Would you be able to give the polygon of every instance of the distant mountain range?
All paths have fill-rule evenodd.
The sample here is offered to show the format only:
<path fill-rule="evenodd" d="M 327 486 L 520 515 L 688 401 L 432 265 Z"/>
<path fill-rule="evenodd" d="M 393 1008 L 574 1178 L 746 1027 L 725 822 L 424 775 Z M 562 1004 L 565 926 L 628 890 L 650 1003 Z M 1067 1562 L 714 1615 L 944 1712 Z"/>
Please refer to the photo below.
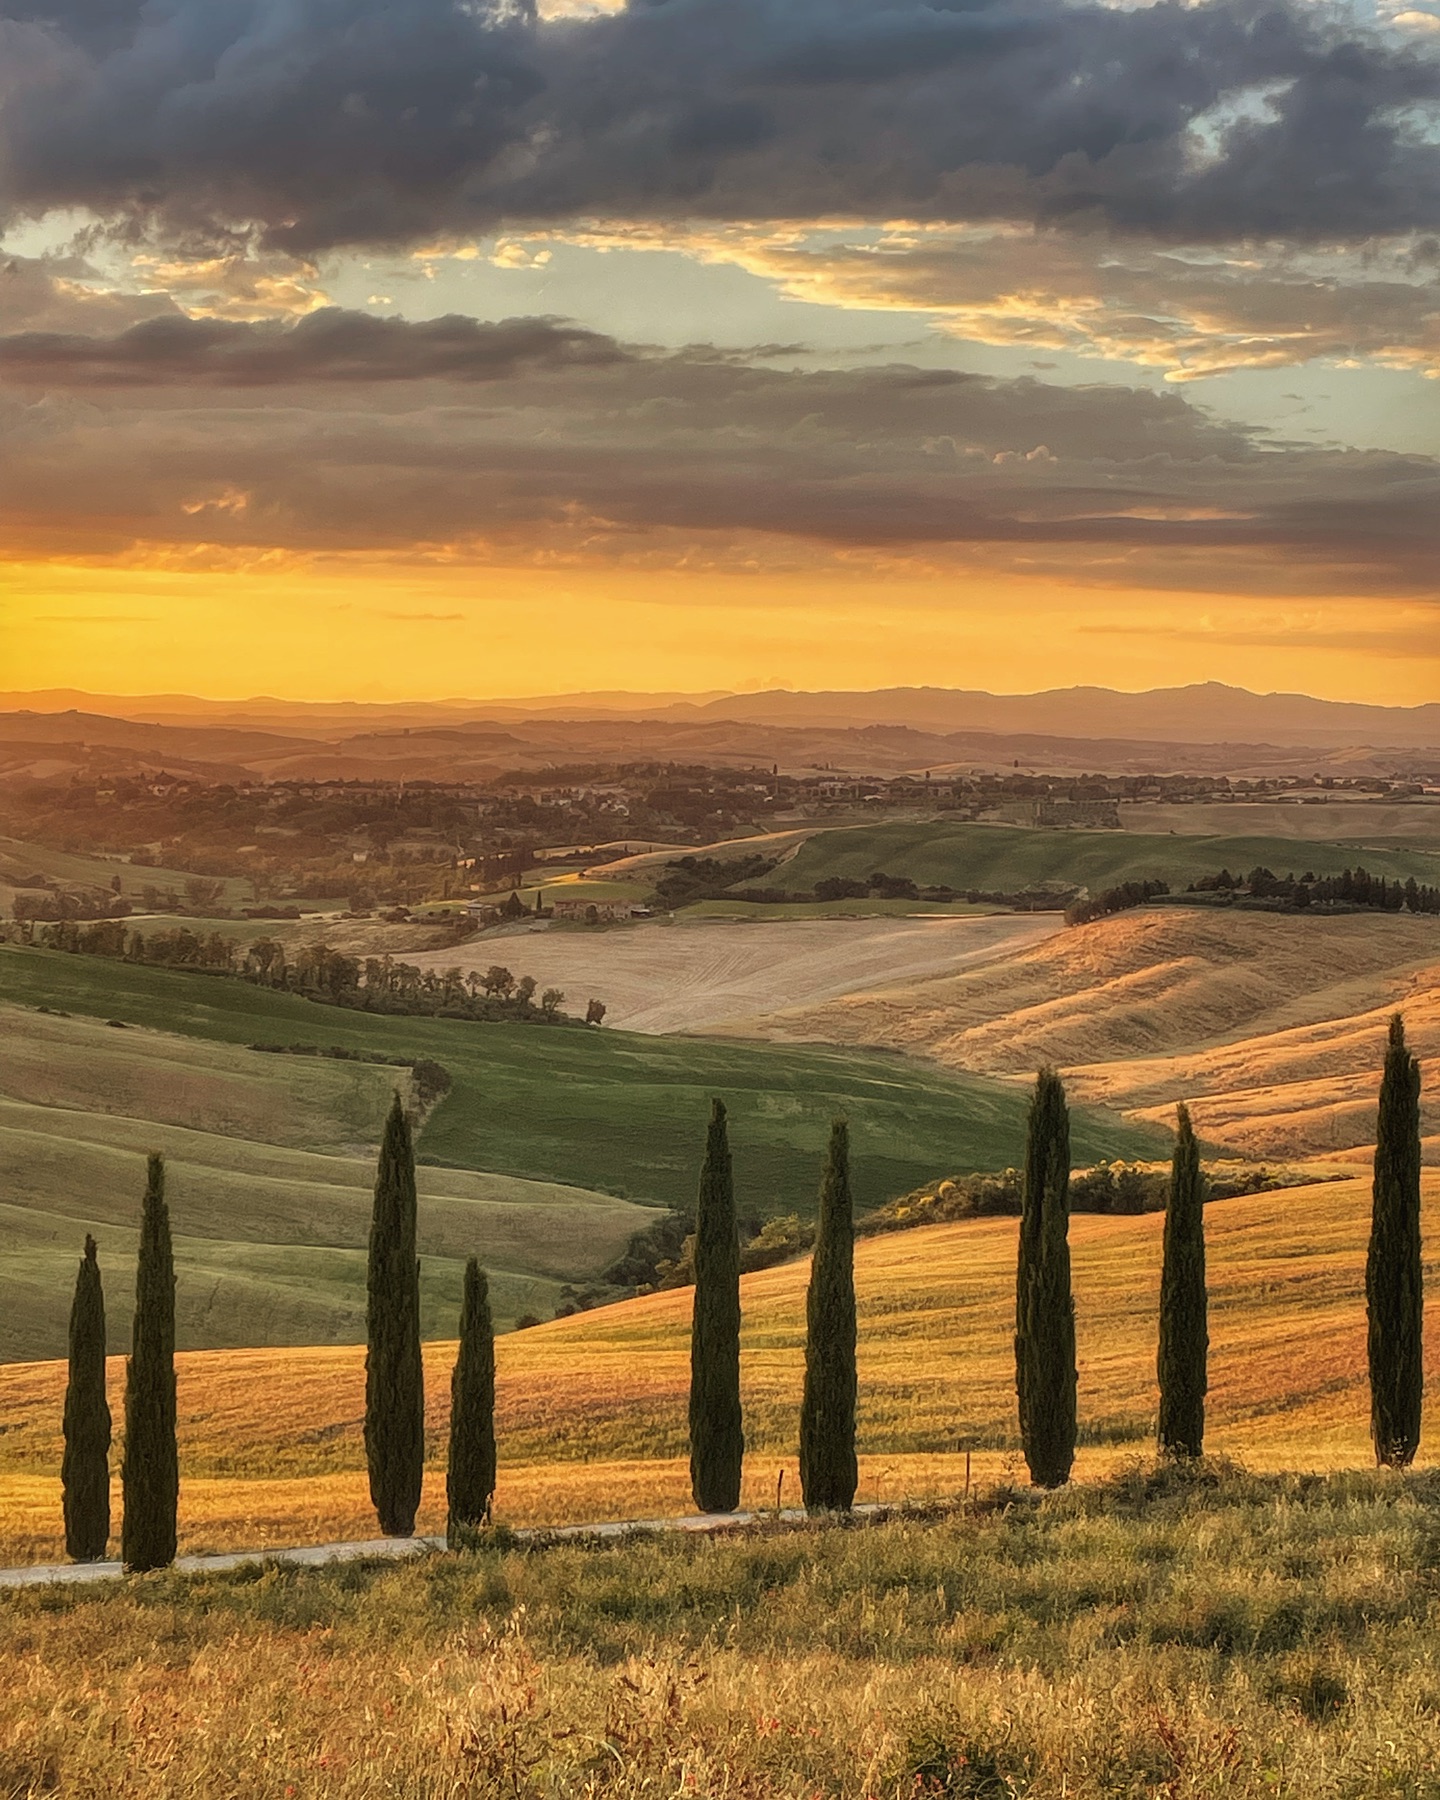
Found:
<path fill-rule="evenodd" d="M 947 737 L 957 733 L 1165 744 L 1440 749 L 1440 703 L 1402 707 L 1325 700 L 1302 694 L 1258 694 L 1216 682 L 1132 693 L 1088 686 L 1012 695 L 933 687 L 848 691 L 675 694 L 604 692 L 523 698 L 391 703 L 285 701 L 264 697 L 238 702 L 209 701 L 185 695 L 101 696 L 66 690 L 0 694 L 0 713 L 89 714 L 83 730 L 93 730 L 95 717 L 216 732 L 207 747 L 220 761 L 248 760 L 237 741 L 221 742 L 223 731 L 335 742 L 362 733 L 488 723 L 507 724 L 592 720 L 704 725 L 727 723 L 803 731 L 848 732 L 882 725 Z"/>

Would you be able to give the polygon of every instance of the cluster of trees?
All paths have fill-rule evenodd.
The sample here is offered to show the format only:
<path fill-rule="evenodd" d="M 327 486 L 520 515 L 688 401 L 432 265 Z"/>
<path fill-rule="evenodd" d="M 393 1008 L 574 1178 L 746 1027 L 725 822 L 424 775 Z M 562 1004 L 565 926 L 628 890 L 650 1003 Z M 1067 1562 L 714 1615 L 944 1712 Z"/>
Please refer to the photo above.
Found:
<path fill-rule="evenodd" d="M 79 893 L 42 888 L 37 891 L 20 891 L 15 894 L 12 909 L 14 919 L 22 924 L 123 919 L 129 916 L 132 909 L 129 901 L 119 894 Z"/>
<path fill-rule="evenodd" d="M 1419 1445 L 1423 1383 L 1423 1305 L 1420 1224 L 1420 1071 L 1397 1014 L 1391 1023 L 1380 1096 L 1366 1280 L 1368 1365 L 1372 1407 L 1371 1438 L 1380 1466 L 1408 1467 Z M 1076 1443 L 1075 1327 L 1068 1247 L 1068 1120 L 1061 1083 L 1053 1071 L 1041 1071 L 1029 1116 L 1017 1277 L 1015 1357 L 1022 1445 L 1034 1483 L 1054 1487 L 1068 1479 Z M 1157 1354 L 1160 1449 L 1169 1454 L 1191 1457 L 1202 1455 L 1208 1350 L 1204 1230 L 1205 1183 L 1188 1110 L 1181 1105 L 1165 1221 Z"/>
<path fill-rule="evenodd" d="M 1363 910 L 1440 915 L 1440 887 L 1422 884 L 1412 877 L 1403 882 L 1372 875 L 1362 867 L 1322 878 L 1308 871 L 1297 877 L 1292 871 L 1281 877 L 1261 865 L 1246 873 L 1234 874 L 1226 868 L 1188 884 L 1186 895 L 1215 896 L 1217 903 L 1245 902 L 1277 911 L 1302 911 L 1314 908 L 1336 911 Z M 1084 924 L 1171 894 L 1167 882 L 1129 881 L 1110 888 L 1093 897 L 1072 902 L 1064 911 L 1067 925 Z"/>
<path fill-rule="evenodd" d="M 746 857 L 726 860 L 685 855 L 666 864 L 665 871 L 655 884 L 655 901 L 661 907 L 672 909 L 706 899 L 724 896 L 737 883 L 755 880 L 775 867 L 775 859 L 756 854 Z"/>
<path fill-rule="evenodd" d="M 262 937 L 242 952 L 235 941 L 219 933 L 203 935 L 184 927 L 148 934 L 128 930 L 122 920 L 105 920 L 86 925 L 67 920 L 42 928 L 42 947 L 164 967 L 233 975 L 249 982 L 324 1003 L 389 1015 L 566 1023 L 581 1022 L 561 1011 L 566 993 L 552 986 L 540 992 L 533 976 L 516 977 L 497 964 L 482 974 L 459 967 L 428 971 L 389 956 L 356 958 L 322 943 L 300 947 L 290 957 L 279 940 Z M 584 1023 L 601 1023 L 606 1012 L 602 1002 L 590 1000 Z"/>
<path fill-rule="evenodd" d="M 1070 1477 L 1077 1441 L 1076 1331 L 1068 1237 L 1071 1168 L 1068 1108 L 1059 1076 L 1042 1069 L 1029 1107 L 1016 1276 L 1014 1364 L 1022 1449 L 1034 1484 L 1054 1488 Z M 1397 1014 L 1391 1022 L 1380 1095 L 1366 1287 L 1372 1443 L 1381 1466 L 1407 1467 L 1415 1456 L 1421 1431 L 1423 1298 L 1420 1222 L 1420 1071 Z M 372 1502 L 387 1536 L 413 1535 L 424 1465 L 424 1387 L 420 1337 L 415 1162 L 410 1123 L 398 1094 L 386 1122 L 377 1169 L 368 1252 L 365 1444 Z M 689 1411 L 690 1465 L 693 1500 L 702 1511 L 734 1511 L 739 1505 L 745 1443 L 740 1381 L 740 1241 L 725 1105 L 713 1101 L 695 1211 Z M 174 1358 L 175 1279 L 162 1158 L 151 1156 L 143 1205 L 131 1354 L 126 1373 L 122 1554 L 127 1569 L 161 1568 L 174 1559 L 179 1485 Z M 824 1162 L 806 1308 L 805 1373 L 798 1432 L 802 1498 L 811 1511 L 848 1510 L 856 1492 L 857 1325 L 853 1265 L 855 1234 L 848 1125 L 836 1119 Z M 1157 1345 L 1160 1450 L 1184 1458 L 1203 1454 L 1208 1345 L 1204 1226 L 1205 1183 L 1188 1110 L 1181 1104 L 1166 1207 Z M 110 1535 L 104 1305 L 96 1245 L 87 1236 L 71 1311 L 62 1475 L 67 1552 L 79 1561 L 102 1557 Z M 486 1275 L 474 1257 L 467 1262 L 451 1397 L 447 1485 L 449 1542 L 464 1545 L 489 1521 L 496 1480 L 494 1341 Z"/>
<path fill-rule="evenodd" d="M 1434 914 L 1440 913 L 1440 887 L 1420 883 L 1413 876 L 1402 882 L 1372 875 L 1362 867 L 1344 870 L 1339 876 L 1319 877 L 1308 871 L 1297 878 L 1292 872 L 1280 877 L 1261 865 L 1242 877 L 1231 876 L 1228 870 L 1193 884 L 1192 892 L 1242 893 L 1253 900 L 1273 900 L 1297 911 L 1313 906 Z"/>
<path fill-rule="evenodd" d="M 866 1214 L 856 1225 L 862 1237 L 982 1216 L 1019 1216 L 1023 1205 L 1024 1171 L 1013 1169 L 959 1175 L 899 1197 Z M 1168 1169 L 1159 1164 L 1119 1160 L 1102 1162 L 1072 1171 L 1069 1187 L 1070 1212 L 1133 1216 L 1166 1210 L 1171 1182 Z M 1207 1171 L 1206 1198 L 1222 1199 L 1346 1178 L 1340 1171 L 1317 1175 L 1308 1165 L 1280 1163 L 1222 1163 Z"/>
<path fill-rule="evenodd" d="M 864 878 L 841 876 L 821 877 L 810 891 L 765 887 L 747 887 L 732 894 L 733 898 L 759 904 L 831 903 L 851 899 L 897 899 L 943 904 L 959 901 L 1008 907 L 1029 911 L 1059 909 L 1077 890 L 1070 886 L 1004 890 L 960 889 L 944 884 L 920 885 L 910 878 L 877 871 Z"/>
<path fill-rule="evenodd" d="M 1170 892 L 1168 884 L 1159 880 L 1127 881 L 1103 891 L 1097 896 L 1072 902 L 1064 911 L 1065 924 L 1072 926 L 1091 922 L 1096 919 L 1146 904 L 1151 900 Z"/>

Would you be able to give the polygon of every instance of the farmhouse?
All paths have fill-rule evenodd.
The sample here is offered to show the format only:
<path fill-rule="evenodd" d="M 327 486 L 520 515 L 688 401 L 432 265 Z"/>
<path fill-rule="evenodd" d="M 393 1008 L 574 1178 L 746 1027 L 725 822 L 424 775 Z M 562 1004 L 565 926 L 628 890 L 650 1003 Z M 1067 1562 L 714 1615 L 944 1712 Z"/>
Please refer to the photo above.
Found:
<path fill-rule="evenodd" d="M 574 899 L 555 897 L 549 906 L 555 920 L 573 920 L 589 923 L 612 922 L 628 919 L 638 914 L 644 917 L 644 909 L 638 909 L 632 901 Z"/>

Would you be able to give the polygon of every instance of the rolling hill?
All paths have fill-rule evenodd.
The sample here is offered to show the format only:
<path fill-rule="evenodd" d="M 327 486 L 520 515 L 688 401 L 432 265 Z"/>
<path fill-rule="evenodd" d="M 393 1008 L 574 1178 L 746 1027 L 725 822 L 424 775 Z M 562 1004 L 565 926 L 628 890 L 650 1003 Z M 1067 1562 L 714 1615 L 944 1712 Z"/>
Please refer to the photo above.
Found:
<path fill-rule="evenodd" d="M 1212 1348 L 1207 1447 L 1263 1467 L 1324 1468 L 1368 1463 L 1363 1276 L 1370 1184 L 1357 1180 L 1215 1203 L 1207 1211 Z M 994 1218 L 861 1240 L 856 1261 L 860 1319 L 861 1496 L 953 1492 L 963 1480 L 966 1452 L 981 1479 L 1017 1471 L 1011 1333 L 1016 1222 Z M 686 1510 L 685 1421 L 690 1293 L 680 1289 L 511 1335 L 498 1344 L 499 1516 L 514 1521 L 661 1515 Z M 363 1354 L 355 1348 L 197 1353 L 180 1358 L 182 1537 L 190 1546 L 289 1542 L 370 1534 L 361 1437 Z M 1154 1338 L 1162 1219 L 1080 1215 L 1072 1223 L 1080 1369 L 1081 1475 L 1147 1449 L 1154 1422 Z M 807 1265 L 805 1260 L 746 1277 L 742 1285 L 748 1505 L 772 1503 L 782 1467 L 793 1485 Z M 6 1501 L 0 1557 L 54 1555 L 62 1365 L 50 1363 L 0 1368 L 0 1494 Z M 421 1528 L 434 1530 L 442 1515 L 445 1411 L 454 1344 L 431 1344 L 426 1353 L 431 1464 Z M 1431 1287 L 1440 1177 L 1426 1180 Z M 1440 1378 L 1440 1335 L 1428 1334 L 1430 1387 Z"/>
<path fill-rule="evenodd" d="M 410 1070 L 327 1058 L 277 1056 L 147 1029 L 0 1005 L 0 1033 L 7 1048 L 0 1073 L 0 1217 L 7 1250 L 0 1272 L 0 1360 L 62 1351 L 75 1254 L 87 1230 L 99 1237 L 111 1269 L 126 1268 L 133 1253 L 144 1157 L 151 1148 L 165 1152 L 176 1239 L 179 1341 L 186 1346 L 360 1341 L 364 1332 L 364 1267 L 375 1144 L 393 1091 L 411 1092 Z M 553 1312 L 563 1283 L 591 1279 L 652 1216 L 638 1204 L 578 1187 L 465 1171 L 421 1170 L 422 1322 L 431 1334 L 448 1329 L 458 1301 L 464 1258 L 479 1252 L 493 1265 L 497 1315 L 507 1325 L 524 1312 Z M 128 1282 L 112 1283 L 109 1323 L 112 1348 L 124 1346 L 129 1320 Z"/>
<path fill-rule="evenodd" d="M 298 1043 L 434 1059 L 449 1069 L 454 1086 L 426 1120 L 418 1145 L 423 1158 L 442 1165 L 580 1185 L 653 1204 L 689 1206 L 710 1095 L 723 1094 L 731 1108 L 742 1203 L 766 1213 L 811 1207 L 829 1119 L 847 1110 L 862 1148 L 858 1195 L 863 1206 L 907 1190 L 939 1169 L 1002 1167 L 1017 1155 L 1023 1132 L 1024 1098 L 1003 1085 L 874 1054 L 699 1039 L 666 1039 L 612 1031 L 379 1016 L 321 1005 L 233 980 L 0 945 L 0 999 L 160 1029 L 221 1044 Z M 1162 1141 L 1156 1133 L 1099 1115 L 1077 1119 L 1077 1156 L 1092 1158 Z"/>
<path fill-rule="evenodd" d="M 1426 1131 L 1440 1130 L 1435 1077 L 1440 1057 L 1440 927 L 1431 917 L 1361 914 L 1320 917 L 1154 907 L 1060 933 L 978 969 L 757 1018 L 734 1029 L 763 1032 L 780 1040 L 877 1045 L 931 1058 L 948 1067 L 1019 1077 L 1043 1061 L 1063 1069 L 1072 1097 L 1102 1102 L 1142 1118 L 1166 1116 L 1177 1097 L 1188 1099 L 1207 1138 L 1244 1154 L 1267 1156 L 1361 1154 L 1373 1140 L 1373 1107 L 1388 1014 L 1401 1006 L 1427 1069 Z"/>
<path fill-rule="evenodd" d="M 1366 849 L 1349 842 L 1298 841 L 1280 836 L 1203 836 L 1106 831 L 1061 831 L 943 821 L 882 824 L 827 831 L 808 837 L 770 880 L 793 891 L 808 890 L 820 879 L 839 876 L 862 879 L 877 871 L 931 885 L 1009 892 L 1046 883 L 1068 883 L 1096 892 L 1130 880 L 1165 879 L 1173 889 L 1226 867 L 1238 873 L 1262 864 L 1278 874 L 1310 870 L 1322 876 L 1362 863 L 1373 875 L 1440 885 L 1440 854 L 1417 848 Z"/>
<path fill-rule="evenodd" d="M 661 1205 L 690 1206 L 709 1096 L 721 1092 L 731 1105 L 741 1205 L 763 1216 L 811 1209 L 829 1118 L 848 1110 L 860 1150 L 858 1195 L 873 1205 L 947 1169 L 1004 1166 L 1020 1154 L 1025 1096 L 1001 1084 L 875 1055 L 524 1025 L 373 1017 L 217 978 L 0 946 L 0 1212 L 9 1252 L 0 1269 L 0 1359 L 55 1354 L 62 1348 L 74 1259 L 87 1229 L 99 1235 L 112 1270 L 129 1261 L 147 1149 L 167 1152 L 180 1271 L 180 1341 L 187 1346 L 357 1341 L 363 1336 L 364 1260 L 375 1142 L 391 1091 L 410 1082 L 408 1068 L 260 1052 L 252 1044 L 337 1046 L 353 1054 L 428 1058 L 443 1064 L 454 1082 L 420 1132 L 425 1331 L 444 1332 L 455 1312 L 464 1256 L 479 1252 L 494 1268 L 499 1319 L 554 1311 L 562 1283 L 592 1281 Z M 1077 1118 L 1077 1153 L 1086 1159 L 1164 1146 L 1165 1132 L 1098 1113 Z M 124 1342 L 126 1281 L 112 1285 L 112 1343 Z"/>

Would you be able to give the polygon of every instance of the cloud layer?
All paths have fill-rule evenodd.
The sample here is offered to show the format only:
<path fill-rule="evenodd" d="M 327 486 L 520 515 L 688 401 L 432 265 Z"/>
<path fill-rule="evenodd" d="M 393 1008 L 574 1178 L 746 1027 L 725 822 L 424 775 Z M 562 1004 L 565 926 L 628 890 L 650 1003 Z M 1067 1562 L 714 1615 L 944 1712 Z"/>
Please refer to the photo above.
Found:
<path fill-rule="evenodd" d="M 909 366 L 796 372 L 707 352 L 649 353 L 549 320 L 409 323 L 328 311 L 289 327 L 161 318 L 108 334 L 20 333 L 0 340 L 0 368 L 44 380 L 31 399 L 12 397 L 0 436 L 12 554 L 108 554 L 197 544 L 236 550 L 442 555 L 452 559 L 665 565 L 914 558 L 1063 571 L 1065 578 L 1270 591 L 1421 593 L 1431 589 L 1440 536 L 1440 465 L 1428 458 L 1271 444 L 1202 413 L 1179 395 L 1013 381 Z"/>
<path fill-rule="evenodd" d="M 619 12 L 544 20 L 520 0 L 5 0 L 0 10 L 3 199 L 20 210 L 76 205 L 202 233 L 254 221 L 272 242 L 306 254 L 336 245 L 412 242 L 438 232 L 480 233 L 502 222 L 600 216 L 748 220 L 829 216 L 1102 221 L 1121 230 L 1195 241 L 1250 235 L 1359 236 L 1440 226 L 1440 145 L 1425 127 L 1440 99 L 1440 61 L 1423 34 L 1402 48 L 1304 0 L 1217 0 L 1126 9 L 1056 0 L 638 0 Z"/>

